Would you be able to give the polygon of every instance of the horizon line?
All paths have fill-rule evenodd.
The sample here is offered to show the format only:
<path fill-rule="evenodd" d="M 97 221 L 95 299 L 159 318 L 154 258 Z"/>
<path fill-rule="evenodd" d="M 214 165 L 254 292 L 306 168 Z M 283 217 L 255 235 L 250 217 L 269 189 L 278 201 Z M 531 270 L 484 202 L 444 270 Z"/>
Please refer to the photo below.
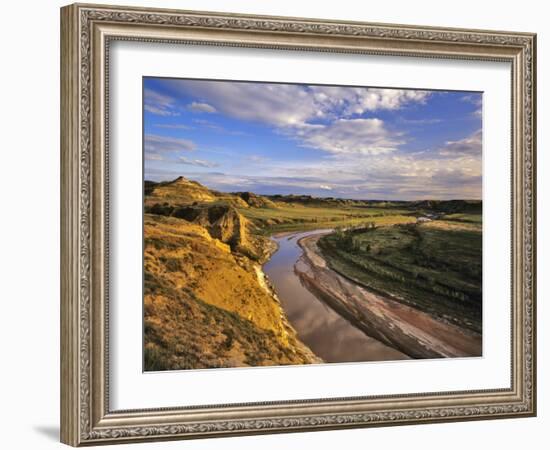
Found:
<path fill-rule="evenodd" d="M 447 199 L 427 198 L 420 198 L 411 200 L 397 199 L 399 198 L 389 199 L 365 198 L 343 197 L 328 196 L 322 197 L 309 194 L 259 194 L 253 191 L 247 190 L 243 190 L 221 191 L 210 187 L 205 184 L 182 175 L 176 176 L 176 178 L 169 180 L 156 181 L 144 178 L 143 181 L 143 185 L 147 182 L 152 183 L 172 183 L 181 178 L 197 183 L 206 188 L 212 190 L 219 192 L 231 194 L 244 193 L 248 192 L 259 196 L 268 197 L 278 196 L 281 197 L 288 197 L 293 196 L 300 197 L 309 197 L 315 199 L 325 200 L 329 199 L 340 200 L 364 201 L 375 202 L 411 202 L 434 201 L 438 202 L 447 201 L 468 201 L 483 202 L 483 198 L 451 198 Z"/>

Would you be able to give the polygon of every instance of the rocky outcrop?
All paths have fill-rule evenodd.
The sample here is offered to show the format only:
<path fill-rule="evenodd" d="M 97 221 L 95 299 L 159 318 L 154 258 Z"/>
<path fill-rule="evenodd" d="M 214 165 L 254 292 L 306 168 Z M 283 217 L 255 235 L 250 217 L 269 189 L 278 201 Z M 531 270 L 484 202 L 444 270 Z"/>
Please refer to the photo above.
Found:
<path fill-rule="evenodd" d="M 297 339 L 296 333 L 288 323 L 280 304 L 263 278 L 259 264 L 235 252 L 201 225 L 174 217 L 146 214 L 144 222 L 144 312 L 145 364 L 146 370 L 195 369 L 199 368 L 301 364 L 320 362 L 308 348 Z M 230 220 L 222 215 L 214 222 Z"/>
<path fill-rule="evenodd" d="M 248 204 L 242 199 L 236 195 L 222 193 L 208 188 L 195 181 L 190 180 L 181 176 L 172 181 L 155 183 L 148 181 L 145 182 L 145 203 L 147 207 L 156 204 L 175 206 L 191 205 L 201 203 L 223 202 L 239 208 L 247 208 Z"/>
<path fill-rule="evenodd" d="M 272 240 L 253 234 L 254 225 L 232 206 L 227 204 L 207 204 L 194 205 L 178 207 L 157 204 L 145 209 L 148 213 L 179 218 L 201 226 L 209 232 L 211 237 L 219 240 L 229 245 L 233 251 L 260 262 L 266 261 L 274 249 Z"/>

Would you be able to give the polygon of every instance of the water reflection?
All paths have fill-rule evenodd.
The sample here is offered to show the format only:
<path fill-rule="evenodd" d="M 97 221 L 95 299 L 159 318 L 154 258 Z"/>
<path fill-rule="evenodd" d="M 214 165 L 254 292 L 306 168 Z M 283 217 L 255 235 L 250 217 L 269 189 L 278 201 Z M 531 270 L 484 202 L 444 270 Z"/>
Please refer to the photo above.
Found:
<path fill-rule="evenodd" d="M 317 355 L 327 362 L 343 362 L 374 361 L 400 359 L 404 356 L 399 352 L 366 335 L 316 297 L 302 285 L 300 278 L 294 273 L 294 267 L 302 253 L 302 249 L 297 245 L 298 240 L 306 236 L 331 231 L 329 230 L 316 230 L 273 238 L 279 245 L 278 250 L 264 266 L 264 271 L 268 276 L 274 286 L 278 296 L 289 320 L 298 333 L 300 339 Z"/>

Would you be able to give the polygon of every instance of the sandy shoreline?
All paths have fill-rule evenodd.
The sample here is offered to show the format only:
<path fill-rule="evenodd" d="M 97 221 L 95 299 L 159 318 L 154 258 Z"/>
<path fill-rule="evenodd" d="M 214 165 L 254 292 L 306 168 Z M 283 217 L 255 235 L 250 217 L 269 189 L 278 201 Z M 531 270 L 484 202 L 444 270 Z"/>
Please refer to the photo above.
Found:
<path fill-rule="evenodd" d="M 320 229 L 316 230 L 295 232 L 274 238 L 277 242 L 279 249 L 266 264 L 263 269 L 276 290 L 287 318 L 298 333 L 298 338 L 318 356 L 328 363 L 339 363 L 373 361 L 393 361 L 403 359 L 408 359 L 408 356 L 370 336 L 356 326 L 342 314 L 331 307 L 308 288 L 302 281 L 295 271 L 295 265 L 300 264 L 300 259 L 303 254 L 303 250 L 298 244 L 299 239 L 310 234 L 316 235 L 330 233 L 330 229 Z"/>
<path fill-rule="evenodd" d="M 298 243 L 303 250 L 303 255 L 295 266 L 295 272 L 307 288 L 340 314 L 367 334 L 394 348 L 414 358 L 465 357 L 481 356 L 482 350 L 481 336 L 453 325 L 439 321 L 430 315 L 409 306 L 371 292 L 329 268 L 317 246 L 317 241 L 325 232 L 301 238 Z"/>

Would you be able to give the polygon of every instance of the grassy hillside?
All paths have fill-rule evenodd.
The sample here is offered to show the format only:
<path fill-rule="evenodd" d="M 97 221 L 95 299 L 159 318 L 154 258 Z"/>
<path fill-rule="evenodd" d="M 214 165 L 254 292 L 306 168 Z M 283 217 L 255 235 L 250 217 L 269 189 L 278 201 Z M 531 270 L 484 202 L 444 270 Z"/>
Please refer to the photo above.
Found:
<path fill-rule="evenodd" d="M 295 333 L 282 318 L 282 309 L 262 280 L 258 266 L 246 257 L 232 253 L 230 246 L 212 237 L 203 227 L 178 218 L 146 214 L 145 219 L 144 286 L 145 370 L 156 370 L 217 367 L 234 367 L 250 365 L 297 364 L 312 362 L 311 354 L 296 338 Z"/>
<path fill-rule="evenodd" d="M 221 201 L 234 206 L 246 208 L 248 204 L 238 196 L 223 193 L 211 190 L 197 182 L 181 177 L 179 177 L 173 181 L 156 183 L 149 181 L 145 181 L 145 207 L 157 204 L 186 205 L 196 203 L 207 203 Z"/>
<path fill-rule="evenodd" d="M 482 212 L 482 202 L 479 200 L 422 200 L 424 201 L 408 202 L 408 207 L 416 211 L 430 211 L 448 214 L 456 213 L 477 215 L 480 216 Z"/>
<path fill-rule="evenodd" d="M 415 222 L 416 218 L 408 211 L 401 209 L 394 209 L 390 210 L 378 208 L 369 208 L 353 206 L 342 206 L 318 205 L 310 206 L 298 203 L 290 203 L 278 202 L 274 208 L 258 208 L 238 209 L 242 214 L 258 227 L 258 234 L 269 235 L 280 232 L 297 231 L 326 228 L 335 228 L 339 226 L 347 227 L 369 222 L 380 224 L 409 223 Z"/>
<path fill-rule="evenodd" d="M 420 224 L 341 231 L 323 237 L 319 242 L 319 246 L 332 268 L 373 290 L 377 291 L 461 326 L 481 332 L 481 317 L 482 243 L 479 225 L 466 224 L 444 221 L 434 221 Z"/>
<path fill-rule="evenodd" d="M 248 192 L 224 193 L 209 189 L 197 182 L 180 177 L 172 181 L 158 183 L 146 182 L 146 211 L 151 213 L 169 215 L 188 219 L 190 208 L 197 210 L 223 205 L 232 207 L 254 227 L 246 225 L 250 235 L 268 236 L 280 232 L 298 231 L 322 228 L 351 227 L 371 222 L 380 225 L 414 223 L 418 217 L 429 213 L 448 216 L 449 220 L 468 221 L 467 217 L 481 217 L 481 202 L 460 200 L 436 201 L 427 200 L 415 202 L 341 199 L 329 197 L 319 198 L 306 195 L 279 195 L 263 196 Z"/>
<path fill-rule="evenodd" d="M 392 203 L 373 203 L 356 200 L 325 198 L 315 198 L 308 196 L 261 196 L 250 192 L 222 193 L 209 189 L 196 182 L 180 177 L 173 181 L 160 183 L 147 182 L 146 191 L 145 209 L 147 213 L 183 218 L 206 227 L 212 235 L 231 245 L 234 251 L 240 244 L 240 252 L 250 257 L 261 260 L 268 255 L 261 250 L 270 244 L 262 236 L 269 236 L 275 233 L 325 228 L 348 227 L 373 222 L 380 225 L 415 223 L 417 214 L 408 207 L 406 202 Z M 229 223 L 241 223 L 238 233 L 226 233 L 229 237 L 219 237 L 219 231 L 214 231 L 215 223 L 219 217 L 230 218 Z"/>

